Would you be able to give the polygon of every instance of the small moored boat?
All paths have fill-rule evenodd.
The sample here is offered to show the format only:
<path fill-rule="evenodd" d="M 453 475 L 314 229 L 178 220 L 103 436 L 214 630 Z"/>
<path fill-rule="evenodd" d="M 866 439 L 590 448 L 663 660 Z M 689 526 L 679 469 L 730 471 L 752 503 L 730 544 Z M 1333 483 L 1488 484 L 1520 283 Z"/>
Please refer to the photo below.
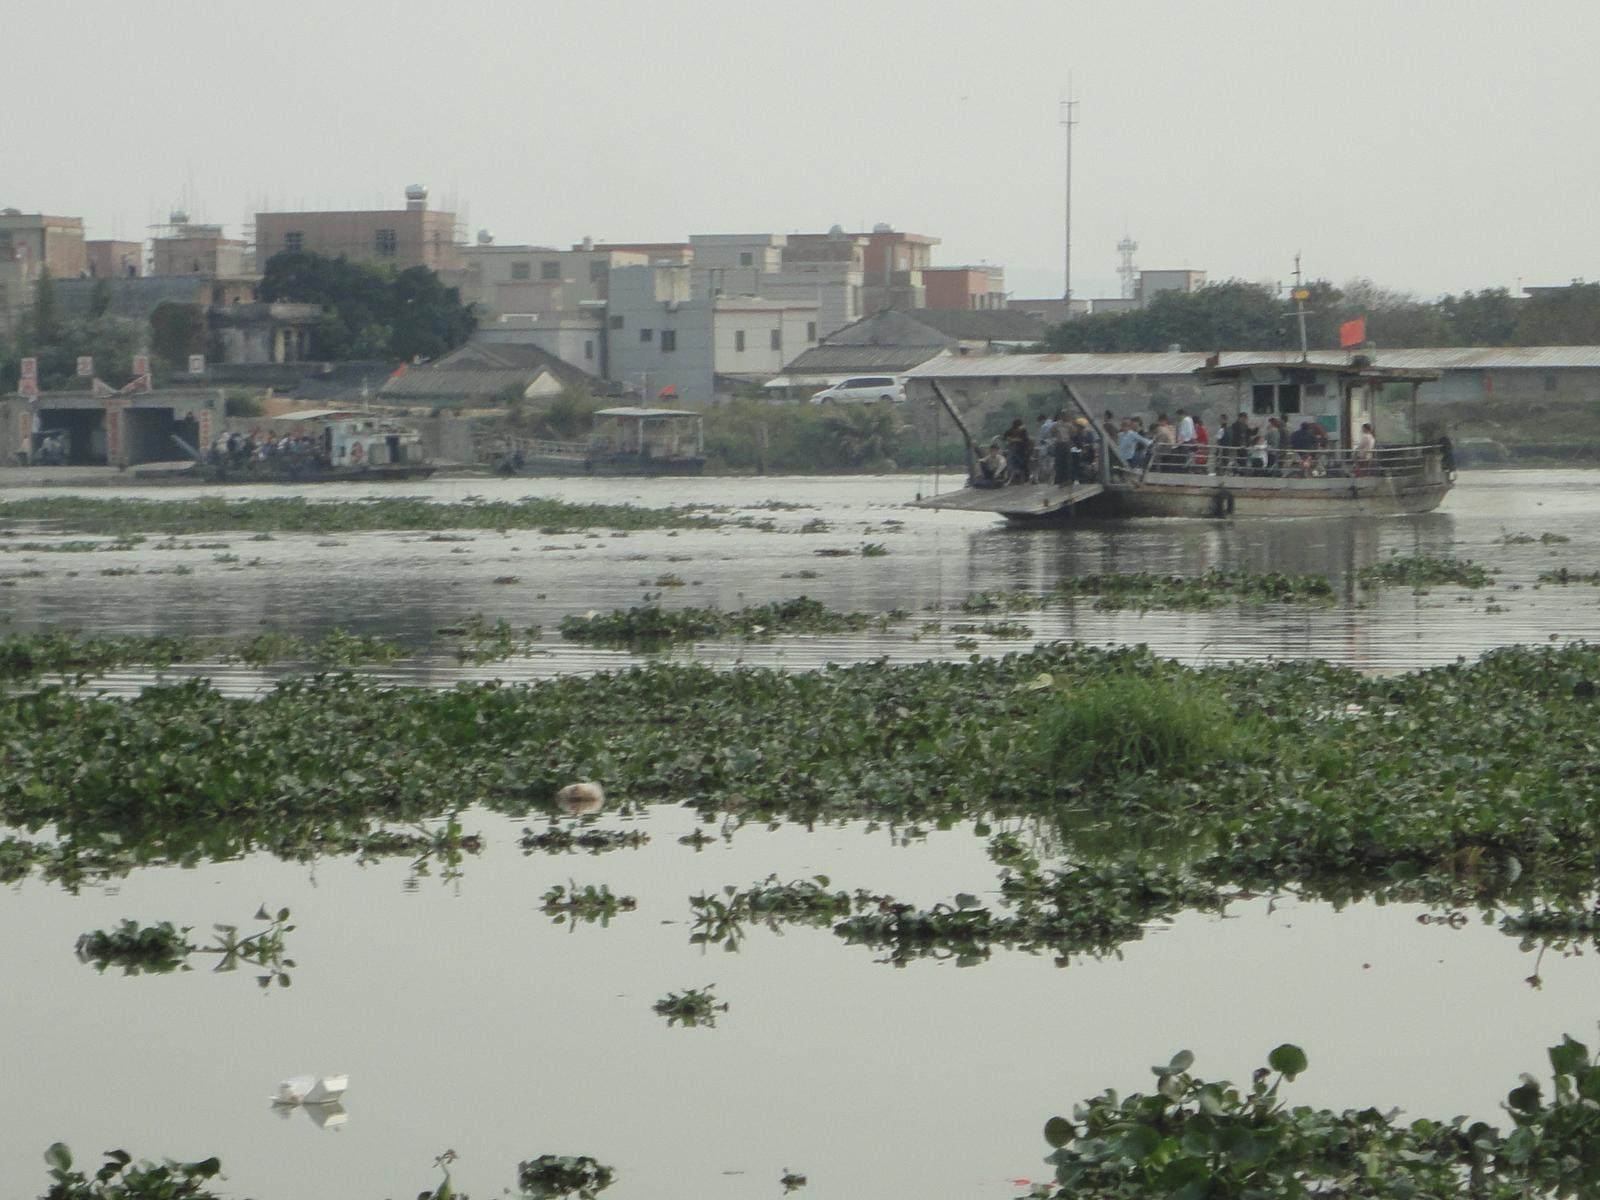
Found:
<path fill-rule="evenodd" d="M 593 430 L 587 441 L 562 442 L 538 439 L 516 439 L 494 465 L 500 473 L 542 476 L 581 475 L 649 476 L 654 475 L 696 476 L 702 474 L 705 466 L 703 416 L 695 411 L 624 406 L 604 409 L 595 412 Z"/>

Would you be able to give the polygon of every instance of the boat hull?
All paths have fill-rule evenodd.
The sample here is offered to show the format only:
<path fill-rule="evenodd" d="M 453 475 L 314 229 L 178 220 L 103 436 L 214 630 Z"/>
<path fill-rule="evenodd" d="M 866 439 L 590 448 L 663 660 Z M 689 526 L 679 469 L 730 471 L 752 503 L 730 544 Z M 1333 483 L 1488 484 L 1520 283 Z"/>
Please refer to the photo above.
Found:
<path fill-rule="evenodd" d="M 413 464 L 331 467 L 307 465 L 297 468 L 221 468 L 211 465 L 166 470 L 134 471 L 134 476 L 140 483 L 183 485 L 199 481 L 211 484 L 236 484 L 404 481 L 427 478 L 437 471 L 437 464 Z"/>
<path fill-rule="evenodd" d="M 1328 479 L 1214 477 L 1191 483 L 1146 482 L 1112 490 L 1110 498 L 1114 515 L 1134 517 L 1294 517 L 1328 515 L 1394 515 L 1432 511 L 1440 505 L 1451 486 L 1447 481 L 1398 483 L 1387 477 Z"/>
<path fill-rule="evenodd" d="M 622 456 L 589 458 L 528 456 L 515 466 L 508 464 L 496 468 L 505 474 L 537 477 L 590 476 L 699 476 L 704 473 L 704 458 L 678 459 L 645 458 Z"/>
<path fill-rule="evenodd" d="M 1438 507 L 1452 486 L 1448 478 L 1399 480 L 1389 476 L 1296 478 L 1232 476 L 1173 476 L 1168 480 L 1156 475 L 1144 479 L 1070 488 L 1035 485 L 990 489 L 966 488 L 915 502 L 921 507 L 992 513 L 1020 526 L 1066 524 L 1087 519 L 1126 518 L 1251 518 L 1362 515 L 1381 516 L 1428 512 Z"/>

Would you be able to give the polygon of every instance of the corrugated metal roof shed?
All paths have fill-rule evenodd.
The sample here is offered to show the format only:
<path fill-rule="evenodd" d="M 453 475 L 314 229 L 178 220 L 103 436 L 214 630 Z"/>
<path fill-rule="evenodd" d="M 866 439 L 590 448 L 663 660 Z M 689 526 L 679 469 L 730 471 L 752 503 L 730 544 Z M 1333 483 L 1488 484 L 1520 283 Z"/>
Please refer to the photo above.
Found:
<path fill-rule="evenodd" d="M 943 354 L 905 372 L 910 379 L 1055 378 L 1063 377 L 1185 375 L 1205 365 L 1210 355 L 1198 352 L 1167 352 L 1157 353 L 1001 355 L 972 358 Z M 1373 366 L 1437 370 L 1600 369 L 1600 346 L 1395 349 L 1376 351 Z M 1312 352 L 1305 360 L 1298 351 L 1237 351 L 1220 354 L 1220 366 L 1268 362 L 1290 364 L 1307 361 L 1314 365 L 1335 366 L 1349 365 L 1349 355 L 1341 351 Z"/>
<path fill-rule="evenodd" d="M 938 353 L 938 347 L 918 346 L 818 345 L 805 351 L 785 365 L 784 374 L 792 375 L 855 373 L 877 371 L 899 372 L 923 362 Z"/>

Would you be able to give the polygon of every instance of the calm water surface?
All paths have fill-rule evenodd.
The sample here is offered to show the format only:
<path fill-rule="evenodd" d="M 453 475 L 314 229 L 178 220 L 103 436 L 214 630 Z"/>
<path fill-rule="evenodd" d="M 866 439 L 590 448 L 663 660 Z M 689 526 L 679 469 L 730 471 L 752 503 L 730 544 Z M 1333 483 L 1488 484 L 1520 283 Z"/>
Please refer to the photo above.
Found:
<path fill-rule="evenodd" d="M 926 961 L 898 969 L 822 930 L 752 931 L 736 955 L 689 944 L 689 895 L 723 886 L 818 874 L 925 904 L 995 884 L 996 872 L 971 826 L 908 836 L 861 825 L 738 828 L 698 852 L 676 840 L 694 829 L 693 813 L 667 804 L 627 819 L 650 843 L 599 857 L 523 855 L 515 841 L 523 822 L 480 811 L 464 819 L 488 844 L 455 878 L 416 874 L 405 862 L 284 864 L 263 856 L 191 869 L 153 868 L 75 896 L 33 879 L 0 893 L 0 934 L 13 969 L 0 999 L 1 1196 L 39 1195 L 46 1144 L 224 1159 L 230 1196 L 408 1198 L 433 1182 L 432 1157 L 456 1149 L 458 1185 L 486 1197 L 514 1184 L 515 1163 L 542 1153 L 590 1154 L 619 1168 L 606 1200 L 777 1197 L 784 1167 L 809 1175 L 808 1197 L 1008 1198 L 1042 1175 L 1043 1119 L 1104 1087 L 1146 1088 L 1149 1066 L 1188 1046 L 1202 1075 L 1242 1078 L 1284 1039 L 1303 1043 L 1313 1066 L 1290 1094 L 1306 1104 L 1401 1106 L 1413 1115 L 1497 1117 L 1501 1097 L 1563 1031 L 1594 1032 L 1595 956 L 1536 956 L 1492 927 L 1419 924 L 1417 908 L 1250 900 L 1219 916 L 1190 914 L 1101 961 L 1004 953 L 970 969 Z M 466 542 L 430 542 L 422 535 L 188 539 L 229 548 L 0 555 L 0 612 L 16 627 L 247 636 L 267 627 L 315 635 L 337 625 L 433 648 L 388 674 L 421 685 L 604 669 L 632 657 L 563 645 L 552 633 L 563 614 L 636 605 L 667 571 L 685 579 L 661 603 L 733 606 L 807 593 L 845 610 L 932 609 L 888 634 L 695 647 L 701 659 L 810 667 L 832 659 L 961 657 L 952 612 L 973 590 L 1045 589 L 1065 572 L 1226 568 L 1327 572 L 1344 588 L 1354 570 L 1392 553 L 1454 553 L 1499 570 L 1491 591 L 1385 592 L 1364 604 L 1169 614 L 1096 613 L 1088 604 L 1025 617 L 1040 638 L 1142 643 L 1192 662 L 1246 656 L 1320 656 L 1379 671 L 1436 663 L 1505 643 L 1600 636 L 1600 588 L 1533 586 L 1541 569 L 1600 567 L 1600 473 L 1470 473 L 1438 514 L 1385 521 L 1171 522 L 1019 534 L 983 518 L 898 508 L 916 486 L 904 478 L 433 483 L 406 491 L 444 499 L 529 494 L 641 503 L 806 504 L 771 516 L 778 529 L 589 536 L 479 533 Z M 97 974 L 71 954 L 78 934 L 122 920 L 245 923 L 261 902 L 293 908 L 293 987 L 258 991 L 250 972 L 127 978 Z M 547 629 L 538 656 L 461 669 L 435 630 L 473 612 Z M 303 1112 L 275 1115 L 266 1098 L 285 1075 L 346 1070 L 352 1075 L 345 1124 L 319 1129 Z M 572 879 L 638 897 L 639 911 L 570 932 L 537 912 L 542 892 Z M 670 1029 L 649 1007 L 668 992 L 711 983 L 731 1007 L 714 1029 Z M 814 550 L 883 542 L 888 557 L 819 558 Z M 1506 533 L 1566 534 L 1563 545 L 1501 545 Z M 256 689 L 263 675 L 226 668 L 225 686 Z M 106 686 L 131 691 L 150 677 L 129 671 Z M 316 498 L 372 493 L 317 487 Z M 150 574 L 183 562 L 193 575 Z M 979 638 L 985 653 L 1018 644 Z"/>

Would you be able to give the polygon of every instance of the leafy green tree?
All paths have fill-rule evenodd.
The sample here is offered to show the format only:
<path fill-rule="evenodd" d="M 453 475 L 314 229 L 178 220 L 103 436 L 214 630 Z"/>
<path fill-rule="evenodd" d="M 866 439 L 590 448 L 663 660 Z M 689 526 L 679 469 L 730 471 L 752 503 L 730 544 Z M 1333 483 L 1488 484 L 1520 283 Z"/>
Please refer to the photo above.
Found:
<path fill-rule="evenodd" d="M 573 440 L 587 436 L 593 426 L 593 414 L 604 405 L 583 384 L 570 384 L 565 386 L 546 411 L 534 413 L 531 418 L 533 430 L 536 436 L 559 440 Z"/>
<path fill-rule="evenodd" d="M 203 352 L 207 333 L 204 309 L 199 305 L 164 300 L 155 310 L 150 321 L 152 350 L 167 370 L 187 369 L 187 356 Z"/>
<path fill-rule="evenodd" d="M 28 313 L 17 332 L 16 357 L 37 356 L 39 381 L 42 390 L 71 390 L 85 386 L 76 379 L 76 359 L 81 356 L 93 356 L 96 376 L 114 386 L 120 386 L 132 379 L 132 359 L 147 345 L 148 329 L 144 322 L 108 316 L 67 321 L 55 324 L 52 338 L 42 338 L 35 330 L 36 313 Z"/>
<path fill-rule="evenodd" d="M 325 310 L 315 338 L 320 355 L 332 360 L 434 358 L 464 343 L 477 323 L 469 306 L 461 303 L 458 290 L 444 286 L 435 272 L 421 266 L 398 271 L 307 252 L 284 252 L 267 262 L 259 294 L 263 300 L 319 304 Z"/>
<path fill-rule="evenodd" d="M 97 279 L 91 296 L 90 313 L 92 317 L 102 317 L 109 311 L 112 301 L 112 293 L 109 281 L 102 277 Z"/>
<path fill-rule="evenodd" d="M 35 287 L 34 300 L 31 315 L 31 328 L 34 336 L 40 344 L 48 344 L 59 335 L 61 321 L 53 277 L 48 267 L 41 267 Z"/>
<path fill-rule="evenodd" d="M 1479 292 L 1465 291 L 1460 296 L 1446 295 L 1439 303 L 1439 308 L 1449 326 L 1451 344 L 1465 346 L 1509 346 L 1515 338 L 1519 305 L 1505 288 L 1489 288 Z"/>
<path fill-rule="evenodd" d="M 891 403 L 880 404 L 839 406 L 823 414 L 823 419 L 839 459 L 851 466 L 873 465 L 891 459 L 904 425 Z"/>
<path fill-rule="evenodd" d="M 1381 348 L 1445 346 L 1451 343 L 1451 328 L 1438 305 L 1417 299 L 1414 295 L 1380 287 L 1369 279 L 1357 278 L 1344 284 L 1338 307 L 1340 322 L 1365 316 L 1367 339 Z"/>
<path fill-rule="evenodd" d="M 1123 313 L 1094 315 L 1070 321 L 1052 330 L 1045 344 L 1053 352 L 1160 352 L 1175 344 L 1187 350 L 1264 349 L 1288 344 L 1284 304 L 1269 286 L 1230 279 L 1189 293 L 1175 291 L 1158 293 L 1145 308 Z"/>
<path fill-rule="evenodd" d="M 1600 284 L 1573 283 L 1570 287 L 1539 293 L 1523 302 L 1516 321 L 1514 340 L 1518 345 L 1589 345 L 1600 343 Z"/>

